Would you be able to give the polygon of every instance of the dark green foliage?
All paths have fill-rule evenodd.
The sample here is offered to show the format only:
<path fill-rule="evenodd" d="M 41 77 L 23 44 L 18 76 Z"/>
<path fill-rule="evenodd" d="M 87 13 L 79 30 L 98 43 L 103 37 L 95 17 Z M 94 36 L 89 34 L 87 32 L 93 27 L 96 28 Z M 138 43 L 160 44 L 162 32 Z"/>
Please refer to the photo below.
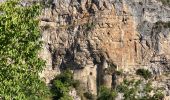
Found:
<path fill-rule="evenodd" d="M 41 48 L 41 41 L 39 41 L 40 35 L 39 26 L 38 28 L 39 21 L 37 18 L 40 13 L 40 9 L 41 9 L 40 5 L 38 3 L 28 6 L 24 7 L 19 4 L 20 0 L 5 0 L 5 2 L 1 2 L 0 7 L 0 13 L 1 11 L 0 18 L 0 96 L 4 98 L 6 100 L 38 100 L 45 99 L 48 93 L 48 90 L 44 83 L 39 79 L 39 75 L 38 75 L 42 70 L 45 64 L 45 63 L 42 59 L 38 58 L 38 52 Z"/>
<path fill-rule="evenodd" d="M 97 100 L 114 100 L 116 98 L 117 94 L 117 92 L 106 87 L 102 86 L 101 86 L 99 90 L 99 95 Z"/>
<path fill-rule="evenodd" d="M 161 28 L 170 28 L 170 21 L 167 22 L 159 21 L 154 24 L 154 28 L 158 29 Z"/>
<path fill-rule="evenodd" d="M 150 71 L 146 69 L 138 69 L 136 72 L 136 74 L 141 76 L 147 80 L 148 79 L 152 77 L 152 75 Z"/>
<path fill-rule="evenodd" d="M 54 95 L 53 98 L 55 100 L 59 100 L 63 98 L 67 98 L 68 100 L 72 99 L 71 98 L 68 93 L 69 92 L 69 88 L 68 84 L 65 84 L 63 83 L 59 80 L 55 80 L 53 83 L 54 86 L 52 87 L 52 91 Z"/>
<path fill-rule="evenodd" d="M 51 92 L 52 90 L 54 100 L 72 100 L 72 99 L 69 95 L 68 93 L 69 91 L 72 87 L 77 88 L 79 85 L 79 81 L 73 79 L 73 74 L 70 70 L 66 70 L 64 71 L 53 80 L 52 85 L 53 85 L 51 89 Z"/>
<path fill-rule="evenodd" d="M 72 84 L 73 78 L 73 74 L 70 70 L 66 70 L 64 71 L 59 75 L 55 78 L 55 80 L 59 80 L 63 83 L 68 84 L 70 87 Z"/>

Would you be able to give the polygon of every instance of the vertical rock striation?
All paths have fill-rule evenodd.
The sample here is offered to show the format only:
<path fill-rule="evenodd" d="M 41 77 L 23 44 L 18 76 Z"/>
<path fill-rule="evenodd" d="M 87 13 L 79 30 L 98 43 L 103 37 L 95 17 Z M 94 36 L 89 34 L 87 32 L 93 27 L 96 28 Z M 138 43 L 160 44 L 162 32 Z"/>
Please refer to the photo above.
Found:
<path fill-rule="evenodd" d="M 117 70 L 122 69 L 128 74 L 134 73 L 136 68 L 146 68 L 150 70 L 153 74 L 161 76 L 164 72 L 170 71 L 169 61 L 170 57 L 169 43 L 170 35 L 169 37 L 170 19 L 170 9 L 168 6 L 164 6 L 161 2 L 154 0 L 48 0 L 43 2 L 48 6 L 43 10 L 41 17 L 41 22 L 40 26 L 42 30 L 42 38 L 45 44 L 43 49 L 41 53 L 42 57 L 47 61 L 47 67 L 44 71 L 41 76 L 44 77 L 47 83 L 58 73 L 64 69 L 69 68 L 73 71 L 75 79 L 81 80 L 82 84 L 84 87 L 85 91 L 89 91 L 93 93 L 93 94 L 97 94 L 97 90 L 98 86 L 102 85 L 106 85 L 108 87 L 112 87 L 116 79 L 113 68 L 116 68 Z M 163 77 L 161 82 L 155 80 L 156 84 L 162 84 L 166 86 L 170 85 L 170 79 L 167 77 Z M 170 96 L 170 92 L 166 94 Z M 170 91 L 168 88 L 166 92 Z"/>

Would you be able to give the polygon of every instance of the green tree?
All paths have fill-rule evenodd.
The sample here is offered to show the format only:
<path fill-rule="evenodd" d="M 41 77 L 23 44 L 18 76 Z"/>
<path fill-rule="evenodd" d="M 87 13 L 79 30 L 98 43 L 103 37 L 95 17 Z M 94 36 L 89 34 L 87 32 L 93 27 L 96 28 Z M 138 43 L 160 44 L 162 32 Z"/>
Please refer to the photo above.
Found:
<path fill-rule="evenodd" d="M 55 100 L 63 100 L 61 99 L 66 100 L 72 100 L 68 93 L 70 89 L 69 88 L 68 84 L 66 83 L 64 83 L 60 80 L 55 80 L 53 84 L 55 86 L 51 87 L 53 88 L 52 91 L 54 95 L 53 98 Z M 63 99 L 64 98 L 66 99 Z"/>
<path fill-rule="evenodd" d="M 0 97 L 4 98 L 6 100 L 39 100 L 43 99 L 47 96 L 48 92 L 48 90 L 44 83 L 39 79 L 39 75 L 38 75 L 43 69 L 45 63 L 42 59 L 38 58 L 38 52 L 41 48 L 41 41 L 39 41 L 40 35 L 40 31 L 38 26 L 39 22 L 37 18 L 40 13 L 40 6 L 38 3 L 30 5 L 31 6 L 21 6 L 20 1 L 18 0 L 6 0 L 6 1 L 0 4 Z"/>
<path fill-rule="evenodd" d="M 56 76 L 57 77 L 53 80 L 52 85 L 51 91 L 53 95 L 53 99 L 56 100 L 72 100 L 72 98 L 69 94 L 70 89 L 74 87 L 75 88 L 77 88 L 79 86 L 79 82 L 78 80 L 74 80 L 73 78 L 73 74 L 70 70 L 66 69 L 68 70 L 64 70 L 60 75 Z"/>

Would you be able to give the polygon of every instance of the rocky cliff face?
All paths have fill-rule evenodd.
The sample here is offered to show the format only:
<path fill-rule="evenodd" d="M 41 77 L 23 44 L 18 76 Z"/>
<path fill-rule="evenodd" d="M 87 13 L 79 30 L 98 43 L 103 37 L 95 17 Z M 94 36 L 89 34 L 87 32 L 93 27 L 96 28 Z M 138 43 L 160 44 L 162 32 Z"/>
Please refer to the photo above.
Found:
<path fill-rule="evenodd" d="M 136 77 L 134 74 L 136 69 L 141 68 L 145 68 L 150 70 L 155 76 L 153 80 L 157 86 L 162 85 L 166 88 L 166 96 L 170 95 L 170 81 L 169 74 L 164 75 L 165 73 L 169 73 L 170 71 L 169 61 L 170 57 L 170 44 L 169 40 L 170 38 L 170 29 L 170 9 L 168 6 L 164 6 L 161 2 L 154 0 L 49 0 L 44 2 L 47 6 L 43 11 L 41 17 L 42 40 L 45 42 L 44 47 L 41 53 L 42 58 L 44 58 L 47 62 L 47 67 L 41 75 L 45 79 L 47 83 L 57 74 L 63 69 L 68 68 L 72 70 L 74 74 L 74 78 L 80 80 L 85 91 L 89 91 L 93 93 L 93 94 L 97 94 L 97 88 L 101 85 L 105 85 L 108 87 L 113 87 L 115 83 L 122 80 L 115 76 L 114 72 L 113 67 L 120 71 L 122 68 L 127 77 Z"/>

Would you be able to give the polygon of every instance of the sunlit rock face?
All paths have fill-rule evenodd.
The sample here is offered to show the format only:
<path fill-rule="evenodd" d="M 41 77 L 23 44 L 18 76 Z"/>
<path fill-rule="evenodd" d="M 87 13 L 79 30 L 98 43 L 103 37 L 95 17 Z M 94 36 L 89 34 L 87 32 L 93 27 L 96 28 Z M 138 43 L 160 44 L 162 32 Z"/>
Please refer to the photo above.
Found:
<path fill-rule="evenodd" d="M 41 21 L 40 26 L 42 30 L 42 39 L 44 43 L 43 49 L 41 53 L 43 59 L 47 60 L 47 67 L 44 71 L 41 76 L 49 83 L 51 79 L 61 71 L 66 68 L 70 68 L 74 74 L 74 78 L 80 80 L 85 91 L 89 91 L 93 93 L 93 94 L 97 94 L 97 88 L 101 85 L 105 85 L 108 87 L 113 87 L 113 83 L 118 80 L 113 71 L 108 69 L 114 67 L 118 70 L 123 69 L 127 76 L 134 75 L 136 69 L 141 68 L 145 68 L 150 70 L 153 74 L 158 76 L 162 78 L 162 81 L 153 80 L 157 83 L 167 86 L 169 85 L 169 77 L 161 76 L 166 72 L 170 71 L 169 63 L 170 55 L 170 44 L 169 40 L 170 38 L 169 34 L 170 22 L 170 7 L 162 5 L 162 3 L 155 0 L 50 0 L 48 1 L 44 1 L 44 4 L 46 4 L 46 8 L 43 9 L 41 16 Z M 167 95 L 170 95 L 169 90 L 167 88 Z"/>

